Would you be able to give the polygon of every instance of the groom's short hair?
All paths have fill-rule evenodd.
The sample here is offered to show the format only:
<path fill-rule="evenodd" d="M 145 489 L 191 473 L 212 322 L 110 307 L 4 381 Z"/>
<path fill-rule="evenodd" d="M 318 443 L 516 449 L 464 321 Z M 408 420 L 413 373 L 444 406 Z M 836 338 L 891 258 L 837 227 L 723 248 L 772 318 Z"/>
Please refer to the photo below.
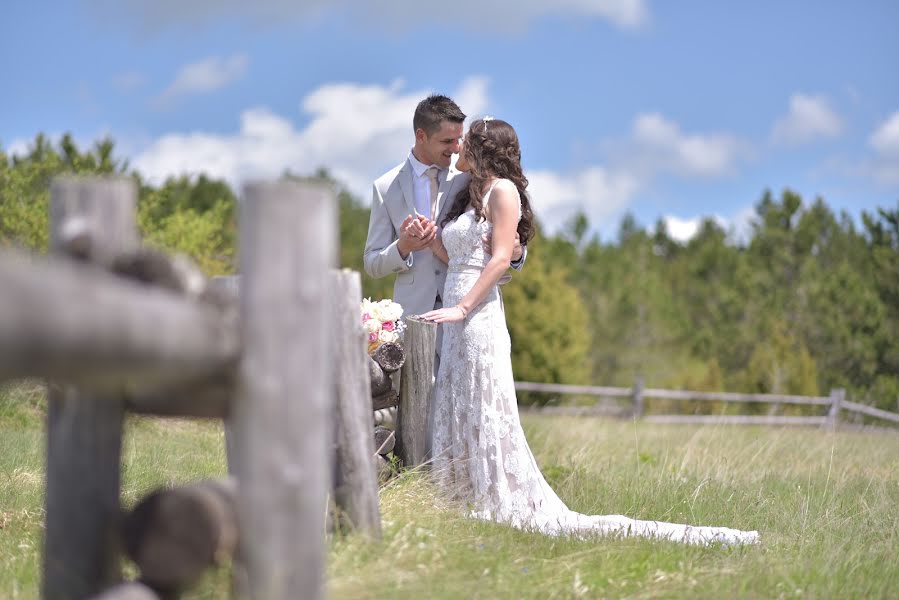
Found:
<path fill-rule="evenodd" d="M 457 123 L 463 123 L 466 116 L 452 99 L 444 95 L 434 94 L 424 99 L 417 105 L 413 119 L 413 126 L 414 132 L 422 128 L 428 136 L 440 129 L 441 122 L 446 121 Z"/>

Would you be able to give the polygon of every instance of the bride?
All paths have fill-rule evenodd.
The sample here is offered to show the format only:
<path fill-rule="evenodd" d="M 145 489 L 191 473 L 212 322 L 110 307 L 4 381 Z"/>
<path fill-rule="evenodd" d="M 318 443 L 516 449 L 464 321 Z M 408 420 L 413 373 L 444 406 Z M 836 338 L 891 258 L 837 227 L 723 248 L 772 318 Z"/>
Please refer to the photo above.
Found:
<path fill-rule="evenodd" d="M 497 283 L 509 267 L 516 232 L 524 245 L 534 236 L 534 223 L 521 166 L 518 138 L 512 126 L 501 120 L 486 117 L 471 124 L 456 166 L 471 175 L 468 192 L 459 194 L 443 222 L 442 233 L 430 247 L 449 266 L 443 297 L 444 307 L 424 314 L 423 318 L 443 325 L 441 365 L 437 375 L 434 401 L 433 470 L 440 485 L 473 508 L 473 516 L 547 534 L 641 536 L 698 544 L 738 544 L 758 542 L 758 533 L 721 527 L 695 526 L 633 519 L 620 515 L 585 515 L 569 510 L 544 479 L 527 443 L 519 419 L 511 365 L 510 340 Z M 492 236 L 492 253 L 485 253 L 482 238 Z"/>

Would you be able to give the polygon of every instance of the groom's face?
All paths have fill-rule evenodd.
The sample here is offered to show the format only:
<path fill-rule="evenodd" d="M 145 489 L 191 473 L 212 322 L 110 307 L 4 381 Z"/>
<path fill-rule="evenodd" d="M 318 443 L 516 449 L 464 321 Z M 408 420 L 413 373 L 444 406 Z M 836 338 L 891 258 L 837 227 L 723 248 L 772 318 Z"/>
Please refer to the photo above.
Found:
<path fill-rule="evenodd" d="M 422 160 L 442 168 L 449 167 L 453 155 L 460 152 L 460 143 L 463 133 L 463 124 L 443 120 L 439 129 L 429 136 L 420 128 L 416 133 L 416 142 L 421 150 Z"/>

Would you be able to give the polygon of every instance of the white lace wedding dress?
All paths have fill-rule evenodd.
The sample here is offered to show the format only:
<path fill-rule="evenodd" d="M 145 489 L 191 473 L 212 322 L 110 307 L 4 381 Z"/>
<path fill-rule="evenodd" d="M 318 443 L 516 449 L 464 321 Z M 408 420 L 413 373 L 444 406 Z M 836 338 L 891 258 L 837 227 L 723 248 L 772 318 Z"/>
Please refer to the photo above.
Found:
<path fill-rule="evenodd" d="M 498 290 L 494 288 L 485 300 L 461 322 L 444 324 L 441 358 L 436 384 L 432 438 L 433 472 L 439 484 L 453 496 L 467 503 L 474 517 L 508 523 L 515 527 L 555 535 L 635 535 L 699 544 L 719 542 L 727 544 L 755 543 L 758 538 L 757 532 L 718 527 L 709 527 L 636 520 L 620 515 L 585 515 L 569 510 L 544 479 L 526 441 L 519 418 L 511 364 L 510 339 Z M 442 238 L 449 256 L 448 274 L 443 296 L 444 306 L 454 306 L 471 289 L 488 259 L 483 250 L 481 237 L 493 226 L 487 221 L 478 222 L 471 208 L 445 227 Z"/>

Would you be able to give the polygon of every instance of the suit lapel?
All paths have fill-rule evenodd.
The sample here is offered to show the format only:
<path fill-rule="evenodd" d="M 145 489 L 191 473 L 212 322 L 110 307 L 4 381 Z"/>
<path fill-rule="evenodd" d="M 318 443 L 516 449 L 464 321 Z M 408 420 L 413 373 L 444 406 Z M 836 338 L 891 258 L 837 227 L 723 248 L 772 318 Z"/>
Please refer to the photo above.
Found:
<path fill-rule="evenodd" d="M 403 197 L 408 209 L 409 214 L 416 215 L 414 200 L 414 195 L 412 181 L 412 169 L 408 159 L 407 159 L 398 175 L 399 182 Z"/>

